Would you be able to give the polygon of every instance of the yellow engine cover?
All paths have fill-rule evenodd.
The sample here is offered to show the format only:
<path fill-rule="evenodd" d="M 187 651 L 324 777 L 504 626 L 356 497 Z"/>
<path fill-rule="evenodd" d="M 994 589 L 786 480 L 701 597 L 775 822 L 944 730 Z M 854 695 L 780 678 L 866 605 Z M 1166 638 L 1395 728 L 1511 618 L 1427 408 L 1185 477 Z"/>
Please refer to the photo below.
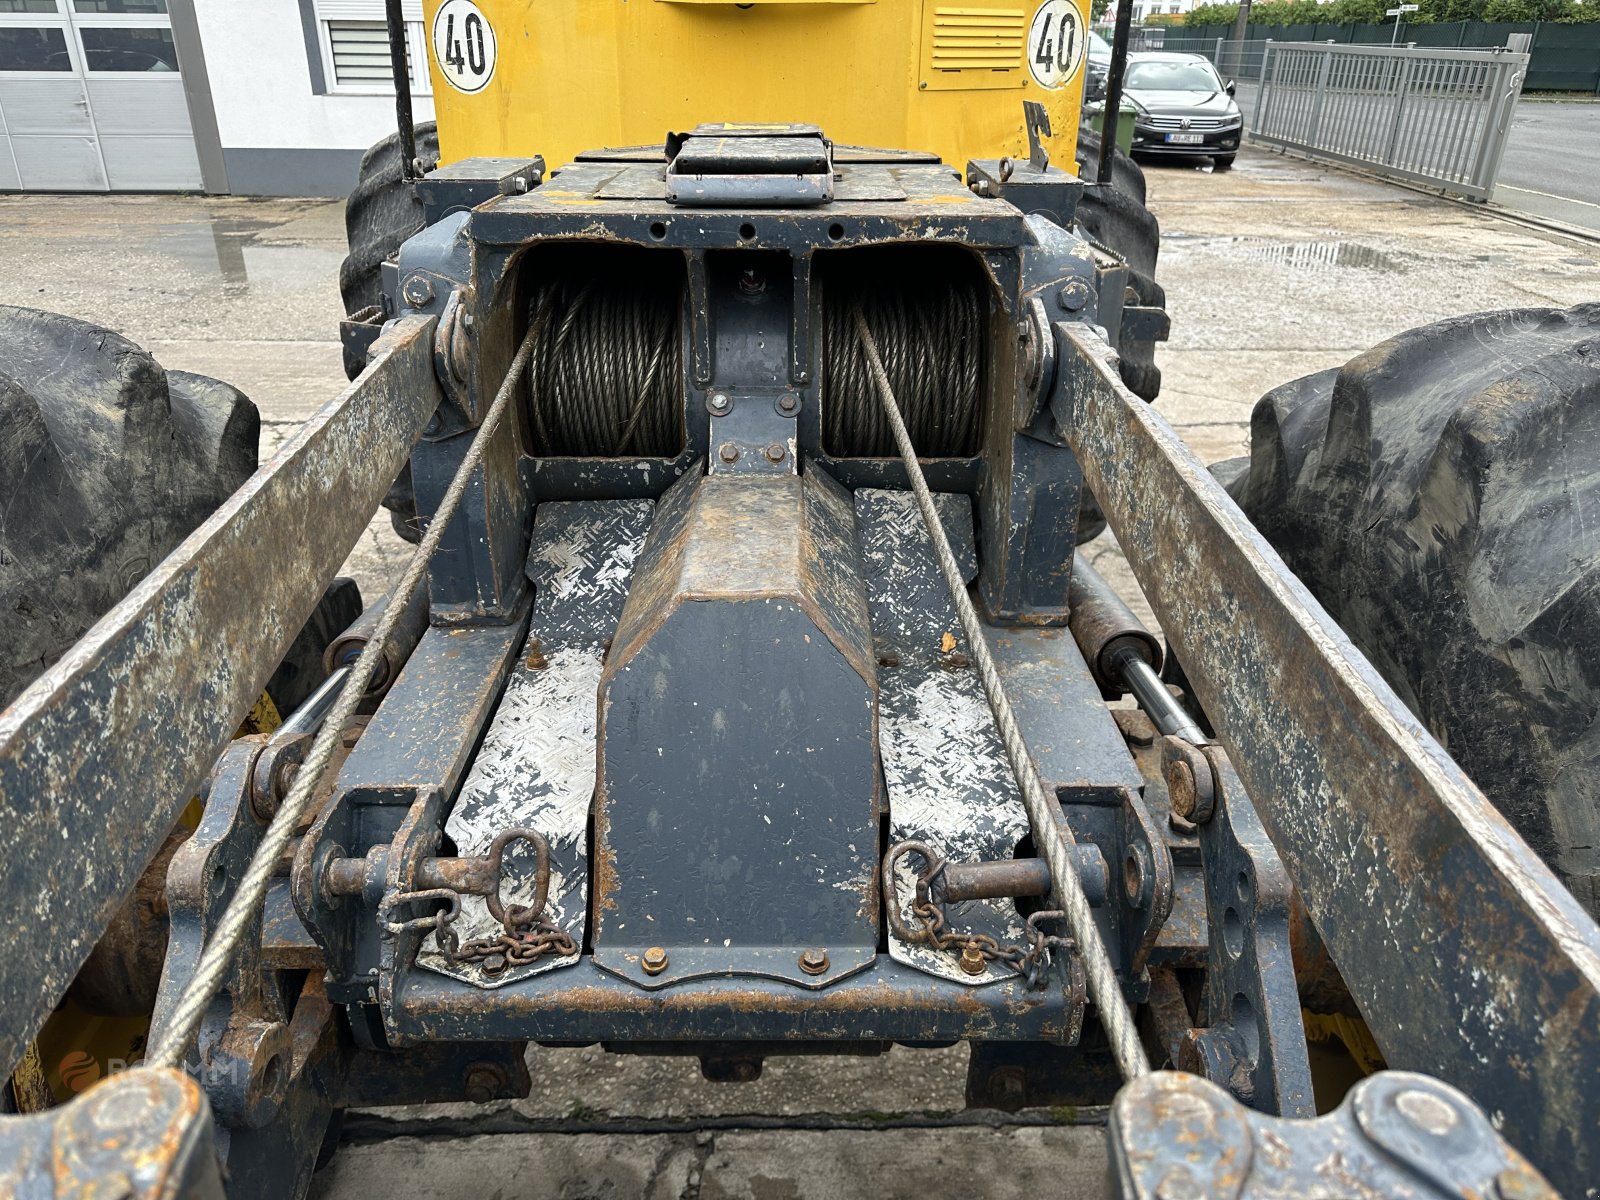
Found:
<path fill-rule="evenodd" d="M 442 159 L 542 154 L 552 170 L 591 148 L 662 143 L 667 132 L 687 130 L 704 121 L 814 123 L 837 143 L 934 152 L 960 170 L 969 158 L 1027 155 L 1023 100 L 1043 101 L 1054 133 L 1047 141 L 1054 165 L 1073 172 L 1088 28 L 1088 0 L 743 0 L 425 0 L 424 13 Z"/>

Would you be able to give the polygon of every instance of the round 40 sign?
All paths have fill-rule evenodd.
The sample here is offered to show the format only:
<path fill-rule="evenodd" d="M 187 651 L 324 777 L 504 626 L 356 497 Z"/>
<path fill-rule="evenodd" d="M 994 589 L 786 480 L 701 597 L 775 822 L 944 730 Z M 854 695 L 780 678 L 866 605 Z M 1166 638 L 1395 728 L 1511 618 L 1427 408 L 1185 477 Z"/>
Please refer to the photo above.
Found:
<path fill-rule="evenodd" d="M 1028 65 L 1033 78 L 1039 86 L 1049 89 L 1060 89 L 1079 71 L 1085 54 L 1086 40 L 1080 11 L 1072 0 L 1044 0 L 1035 11 L 1029 30 L 1027 46 Z"/>
<path fill-rule="evenodd" d="M 435 62 L 440 73 L 454 88 L 465 93 L 477 93 L 489 83 L 495 71 L 497 46 L 494 29 L 473 0 L 444 0 L 433 20 L 431 40 Z"/>

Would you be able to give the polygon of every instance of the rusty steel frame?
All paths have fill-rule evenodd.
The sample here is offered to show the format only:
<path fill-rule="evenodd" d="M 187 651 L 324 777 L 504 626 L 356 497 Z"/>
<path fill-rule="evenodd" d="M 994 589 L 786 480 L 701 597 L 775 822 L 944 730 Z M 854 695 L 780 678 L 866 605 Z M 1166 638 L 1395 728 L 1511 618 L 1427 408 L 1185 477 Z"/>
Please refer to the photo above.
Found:
<path fill-rule="evenodd" d="M 1600 929 L 1362 657 L 1165 421 L 1121 384 L 1111 351 L 1088 328 L 1056 325 L 1059 373 L 1051 408 L 1056 432 L 1076 452 L 1084 473 L 1319 930 L 1392 1067 L 1433 1073 L 1476 1098 L 1518 1146 L 1564 1190 L 1580 1196 L 1600 1171 Z"/>
<path fill-rule="evenodd" d="M 366 372 L 312 417 L 275 456 L 3 713 L 0 720 L 0 891 L 16 906 L 0 941 L 0 1070 L 10 1071 L 204 778 L 359 536 L 440 401 L 433 365 L 435 319 L 404 318 L 389 325 Z"/>

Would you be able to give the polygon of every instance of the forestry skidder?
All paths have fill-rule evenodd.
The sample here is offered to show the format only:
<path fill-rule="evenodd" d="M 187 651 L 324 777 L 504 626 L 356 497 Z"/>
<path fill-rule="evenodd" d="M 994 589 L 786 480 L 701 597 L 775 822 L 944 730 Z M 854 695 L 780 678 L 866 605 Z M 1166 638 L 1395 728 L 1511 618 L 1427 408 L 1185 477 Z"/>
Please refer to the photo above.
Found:
<path fill-rule="evenodd" d="M 15 1067 L 195 794 L 204 816 L 164 863 L 164 953 L 143 976 L 155 998 L 145 1062 L 58 1108 L 0 1120 L 7 1186 L 21 1196 L 301 1195 L 338 1109 L 523 1094 L 530 1043 L 697 1055 L 714 1078 L 751 1079 L 766 1056 L 970 1043 L 972 1104 L 1111 1103 L 1111 1185 L 1118 1195 L 1553 1195 L 1537 1171 L 1576 1196 L 1600 1176 L 1600 930 L 1377 675 L 1147 402 L 1160 382 L 1149 350 L 1165 334 L 1150 221 L 1131 164 L 1074 173 L 1086 13 L 1073 4 L 778 3 L 432 0 L 425 6 L 444 166 L 404 119 L 353 195 L 345 348 L 355 379 L 0 715 L 0 858 L 11 916 L 0 961 L 0 1057 Z M 418 549 L 393 591 L 328 648 L 326 681 L 265 732 L 230 740 L 384 496 Z M 1311 1122 L 1304 1007 L 1364 1019 L 1389 1066 Z M 1104 511 L 1162 625 L 1156 637 L 1074 551 Z"/>

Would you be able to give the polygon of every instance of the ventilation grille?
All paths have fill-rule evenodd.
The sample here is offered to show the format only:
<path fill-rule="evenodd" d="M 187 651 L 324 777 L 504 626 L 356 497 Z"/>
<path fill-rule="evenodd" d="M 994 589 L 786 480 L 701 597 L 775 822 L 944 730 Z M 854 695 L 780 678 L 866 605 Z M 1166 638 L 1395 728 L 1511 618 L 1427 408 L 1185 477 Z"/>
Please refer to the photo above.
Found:
<path fill-rule="evenodd" d="M 929 6 L 924 9 L 924 35 L 925 57 L 923 77 L 927 90 L 948 90 L 1023 86 L 1023 64 L 1028 21 L 1026 9 L 1010 7 L 963 7 Z"/>
<path fill-rule="evenodd" d="M 387 27 L 385 21 L 329 20 L 326 25 L 335 83 L 342 86 L 392 87 L 392 74 Z M 407 53 L 408 69 L 413 87 L 416 82 L 410 59 L 410 41 L 408 37 Z"/>

